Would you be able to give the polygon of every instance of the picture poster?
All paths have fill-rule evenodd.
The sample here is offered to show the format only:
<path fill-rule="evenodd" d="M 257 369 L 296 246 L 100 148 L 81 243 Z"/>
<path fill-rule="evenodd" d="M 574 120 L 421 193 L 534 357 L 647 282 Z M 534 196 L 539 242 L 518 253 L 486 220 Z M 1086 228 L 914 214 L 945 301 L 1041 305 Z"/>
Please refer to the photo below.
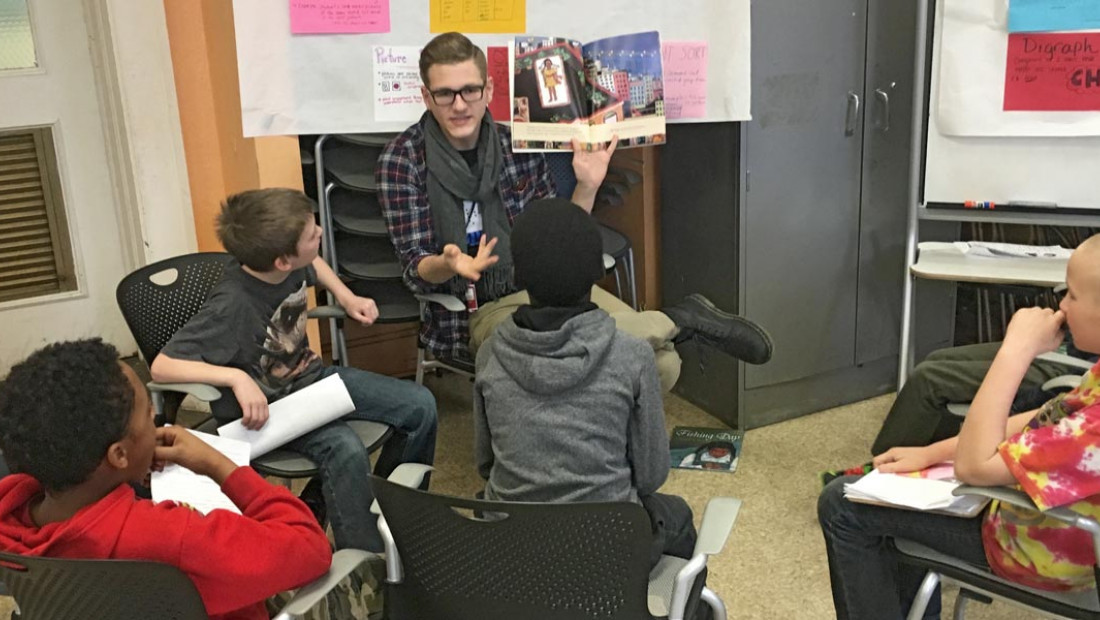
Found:
<path fill-rule="evenodd" d="M 398 121 L 410 123 L 417 121 L 426 110 L 420 91 L 419 59 L 421 48 L 416 46 L 373 46 L 374 83 L 374 116 L 376 121 Z"/>
<path fill-rule="evenodd" d="M 1008 45 L 1003 110 L 1009 111 L 1100 111 L 1100 33 L 1051 33 L 1047 34 L 1015 33 L 1008 36 Z"/>
<path fill-rule="evenodd" d="M 390 7 L 389 0 L 289 0 L 291 33 L 296 34 L 384 33 L 390 32 Z"/>
<path fill-rule="evenodd" d="M 526 33 L 526 0 L 430 0 L 430 33 L 440 33 L 454 31 L 466 33 Z"/>
<path fill-rule="evenodd" d="M 509 46 L 488 46 L 486 50 L 487 54 L 488 75 L 493 81 L 493 96 L 488 106 L 491 117 L 498 122 L 510 122 L 512 109 L 511 103 L 512 99 L 510 92 L 511 79 L 509 73 L 510 68 L 509 61 Z"/>
<path fill-rule="evenodd" d="M 1009 0 L 1008 29 L 1010 33 L 1025 32 L 1064 31 L 1100 29 L 1100 3 L 1096 0 Z"/>
<path fill-rule="evenodd" d="M 704 118 L 706 113 L 707 93 L 707 64 L 708 44 L 704 41 L 662 41 L 662 53 L 664 80 L 664 109 L 667 120 L 681 119 Z"/>

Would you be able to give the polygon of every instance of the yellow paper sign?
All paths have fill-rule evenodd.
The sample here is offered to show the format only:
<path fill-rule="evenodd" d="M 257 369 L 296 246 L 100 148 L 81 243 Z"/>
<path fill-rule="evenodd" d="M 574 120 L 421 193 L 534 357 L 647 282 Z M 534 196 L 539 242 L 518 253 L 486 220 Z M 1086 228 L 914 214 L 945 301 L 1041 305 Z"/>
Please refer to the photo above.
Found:
<path fill-rule="evenodd" d="M 432 33 L 455 31 L 465 33 L 526 33 L 526 0 L 430 0 L 430 29 Z"/>

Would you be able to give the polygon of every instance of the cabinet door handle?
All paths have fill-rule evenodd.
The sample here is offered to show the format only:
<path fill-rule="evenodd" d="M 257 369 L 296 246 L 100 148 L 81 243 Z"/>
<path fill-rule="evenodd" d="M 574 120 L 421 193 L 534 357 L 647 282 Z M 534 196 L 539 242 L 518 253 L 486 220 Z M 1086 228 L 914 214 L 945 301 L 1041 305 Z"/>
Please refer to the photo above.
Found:
<path fill-rule="evenodd" d="M 882 110 L 878 124 L 878 128 L 884 133 L 889 131 L 890 125 L 890 102 L 888 93 L 881 89 L 875 89 L 875 97 L 881 102 Z"/>
<path fill-rule="evenodd" d="M 847 94 L 847 105 L 844 134 L 846 136 L 850 136 L 854 135 L 857 122 L 859 117 L 860 105 L 860 99 L 858 95 L 850 91 Z"/>

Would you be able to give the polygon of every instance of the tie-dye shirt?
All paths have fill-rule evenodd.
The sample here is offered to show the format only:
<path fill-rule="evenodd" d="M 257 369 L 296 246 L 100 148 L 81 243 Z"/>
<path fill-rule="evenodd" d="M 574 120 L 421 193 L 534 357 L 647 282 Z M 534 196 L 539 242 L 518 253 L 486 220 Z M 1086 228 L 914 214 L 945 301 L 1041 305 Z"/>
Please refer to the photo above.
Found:
<path fill-rule="evenodd" d="M 1080 387 L 1046 403 L 1023 431 L 1009 438 L 999 446 L 999 453 L 1019 483 L 1019 488 L 1028 494 L 1040 509 L 1063 506 L 1100 520 L 1100 367 L 1098 363 L 1085 374 Z M 1049 590 L 1091 589 L 1095 584 L 1093 570 L 1095 560 L 1091 536 L 1083 531 L 1045 517 L 1040 513 L 994 502 L 988 512 L 983 527 L 983 542 L 989 563 L 996 575 L 1029 586 Z"/>

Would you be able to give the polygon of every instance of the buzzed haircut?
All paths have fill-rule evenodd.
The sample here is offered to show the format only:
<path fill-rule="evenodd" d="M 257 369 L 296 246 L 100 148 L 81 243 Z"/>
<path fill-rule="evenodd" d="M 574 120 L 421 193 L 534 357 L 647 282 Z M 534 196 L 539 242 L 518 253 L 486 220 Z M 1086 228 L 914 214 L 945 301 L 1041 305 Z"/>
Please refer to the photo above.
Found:
<path fill-rule="evenodd" d="M 457 32 L 447 32 L 434 37 L 421 51 L 419 63 L 420 75 L 425 86 L 431 88 L 428 77 L 428 69 L 435 65 L 448 65 L 457 64 L 473 59 L 480 73 L 483 83 L 487 81 L 487 63 L 485 54 L 481 48 L 472 43 L 466 36 Z"/>
<path fill-rule="evenodd" d="M 217 236 L 227 251 L 243 265 L 260 272 L 271 271 L 278 257 L 297 256 L 297 245 L 307 222 L 313 219 L 312 201 L 300 191 L 283 188 L 269 188 L 242 192 L 230 196 L 221 204 L 221 211 L 217 219 Z"/>
<path fill-rule="evenodd" d="M 136 397 L 133 388 L 123 371 L 116 348 L 96 338 L 48 345 L 13 367 L 0 387 L 0 447 L 12 471 L 28 474 L 36 479 L 49 491 L 61 491 L 86 481 L 99 465 L 111 444 L 125 438 Z"/>

